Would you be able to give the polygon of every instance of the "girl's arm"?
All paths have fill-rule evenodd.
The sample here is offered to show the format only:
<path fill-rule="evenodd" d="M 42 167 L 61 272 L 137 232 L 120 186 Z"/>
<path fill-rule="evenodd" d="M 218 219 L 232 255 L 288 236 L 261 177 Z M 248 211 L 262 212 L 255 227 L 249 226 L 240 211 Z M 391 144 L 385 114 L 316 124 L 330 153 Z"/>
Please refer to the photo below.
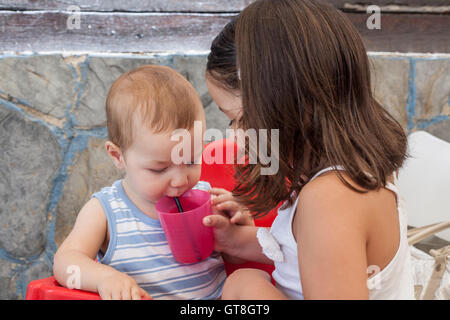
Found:
<path fill-rule="evenodd" d="M 215 243 L 215 250 L 227 254 L 236 258 L 240 258 L 249 261 L 253 261 L 273 265 L 273 261 L 265 256 L 256 236 L 257 231 L 259 227 L 253 226 L 244 226 L 232 224 L 229 219 L 219 214 L 215 214 L 210 216 L 205 217 L 203 221 L 205 226 L 210 227 L 214 227 Z"/>
<path fill-rule="evenodd" d="M 368 299 L 366 246 L 367 220 L 368 208 L 363 195 L 357 193 L 344 186 L 337 176 L 331 174 L 320 178 L 310 183 L 301 191 L 294 223 L 295 237 L 297 242 L 299 269 L 305 299 Z"/>

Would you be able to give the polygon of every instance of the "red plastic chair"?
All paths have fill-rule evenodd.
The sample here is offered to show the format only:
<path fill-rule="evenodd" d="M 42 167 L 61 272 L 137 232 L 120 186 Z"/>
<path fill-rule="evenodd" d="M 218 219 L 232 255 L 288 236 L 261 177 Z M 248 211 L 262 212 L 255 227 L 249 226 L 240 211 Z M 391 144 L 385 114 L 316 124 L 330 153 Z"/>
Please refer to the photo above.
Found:
<path fill-rule="evenodd" d="M 235 185 L 234 174 L 234 164 L 226 164 L 227 157 L 232 151 L 235 155 L 237 151 L 237 147 L 231 140 L 219 140 L 205 145 L 203 154 L 202 171 L 200 180 L 207 181 L 214 187 L 223 188 L 231 191 Z M 53 276 L 44 279 L 32 280 L 27 287 L 26 300 L 101 300 L 100 296 L 96 293 L 74 289 L 70 289 L 60 286 Z M 254 262 L 246 262 L 242 264 L 233 264 L 225 262 L 225 268 L 228 275 L 237 269 L 242 268 L 255 268 L 260 269 L 272 274 L 274 267 L 270 265 Z M 257 226 L 270 227 L 276 215 L 277 207 L 267 215 L 254 221 Z M 219 161 L 211 163 L 212 158 Z"/>
<path fill-rule="evenodd" d="M 26 296 L 25 300 L 101 300 L 100 294 L 96 293 L 74 289 L 70 289 L 60 286 L 56 280 L 53 276 L 44 279 L 34 280 L 29 283 L 27 290 Z"/>
<path fill-rule="evenodd" d="M 235 156 L 237 153 L 237 145 L 230 140 L 225 139 L 212 142 L 205 146 L 203 153 L 202 172 L 200 180 L 207 181 L 211 184 L 212 187 L 223 188 L 231 191 L 235 185 L 234 174 L 234 164 L 227 164 L 227 157 L 232 151 Z M 242 264 L 232 264 L 225 261 L 225 266 L 227 275 L 240 268 L 255 268 L 260 269 L 272 274 L 275 266 L 254 262 L 246 262 Z M 270 227 L 276 216 L 278 207 L 271 211 L 265 216 L 255 220 L 255 226 Z M 215 159 L 218 162 L 215 162 L 208 164 L 212 159 L 211 158 Z"/>

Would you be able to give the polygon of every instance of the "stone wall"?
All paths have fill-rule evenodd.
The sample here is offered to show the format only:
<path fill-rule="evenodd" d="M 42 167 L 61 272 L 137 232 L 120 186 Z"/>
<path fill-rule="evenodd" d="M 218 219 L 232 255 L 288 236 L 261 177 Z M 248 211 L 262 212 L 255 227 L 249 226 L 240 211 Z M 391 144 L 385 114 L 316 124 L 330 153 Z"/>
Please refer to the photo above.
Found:
<path fill-rule="evenodd" d="M 170 66 L 187 77 L 199 92 L 207 115 L 207 127 L 224 130 L 228 123 L 208 94 L 204 79 L 206 55 L 147 54 L 131 55 L 93 55 L 63 56 L 59 54 L 45 55 L 0 55 L 0 137 L 2 149 L 0 163 L 0 192 L 3 202 L 0 208 L 0 299 L 23 299 L 30 280 L 51 276 L 52 272 L 52 261 L 55 252 L 72 227 L 79 210 L 92 193 L 120 177 L 106 154 L 104 143 L 107 136 L 104 107 L 105 97 L 112 82 L 122 73 L 143 64 L 157 64 Z M 408 131 L 425 130 L 445 140 L 450 142 L 450 57 L 445 55 L 383 54 L 369 53 L 372 69 L 373 91 L 378 99 Z"/>

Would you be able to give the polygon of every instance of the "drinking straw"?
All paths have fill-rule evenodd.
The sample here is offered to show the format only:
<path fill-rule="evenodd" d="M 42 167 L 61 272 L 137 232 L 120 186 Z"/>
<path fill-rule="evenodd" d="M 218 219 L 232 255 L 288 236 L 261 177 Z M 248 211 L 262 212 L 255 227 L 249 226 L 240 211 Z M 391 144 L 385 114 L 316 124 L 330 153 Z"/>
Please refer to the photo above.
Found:
<path fill-rule="evenodd" d="M 177 206 L 179 212 L 182 213 L 183 211 L 181 204 L 178 198 L 179 197 L 174 197 L 175 202 Z"/>

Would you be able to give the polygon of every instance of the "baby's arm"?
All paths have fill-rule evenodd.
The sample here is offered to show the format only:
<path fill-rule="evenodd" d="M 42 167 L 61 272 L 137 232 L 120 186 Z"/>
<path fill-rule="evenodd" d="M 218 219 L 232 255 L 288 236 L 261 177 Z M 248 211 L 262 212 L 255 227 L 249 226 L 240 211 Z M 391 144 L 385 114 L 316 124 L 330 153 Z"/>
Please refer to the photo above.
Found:
<path fill-rule="evenodd" d="M 94 260 L 98 252 L 105 240 L 107 228 L 107 222 L 105 214 L 100 202 L 94 198 L 87 202 L 80 212 L 73 228 L 71 232 L 59 248 L 54 257 L 53 273 L 57 281 L 63 286 L 68 287 L 74 275 L 72 270 L 78 270 L 80 275 L 79 288 L 80 289 L 99 293 L 103 299 L 139 299 L 143 295 L 148 296 L 143 289 L 139 288 L 134 279 L 125 274 L 120 272 L 109 266 L 99 263 Z"/>

